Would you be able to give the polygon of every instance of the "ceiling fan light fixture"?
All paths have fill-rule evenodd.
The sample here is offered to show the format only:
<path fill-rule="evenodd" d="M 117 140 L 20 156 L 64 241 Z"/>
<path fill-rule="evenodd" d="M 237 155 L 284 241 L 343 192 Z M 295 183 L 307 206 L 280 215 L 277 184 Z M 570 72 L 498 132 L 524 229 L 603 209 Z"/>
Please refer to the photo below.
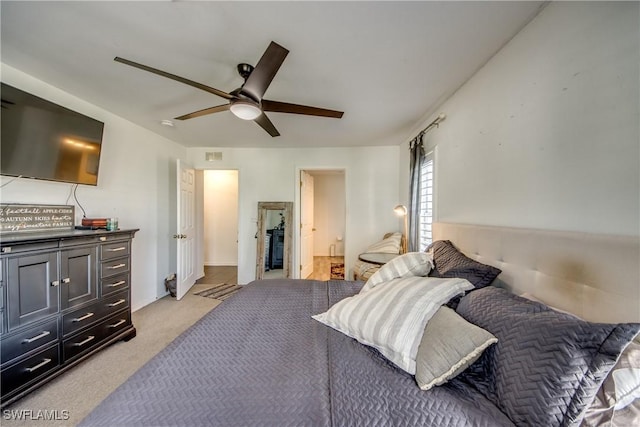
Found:
<path fill-rule="evenodd" d="M 253 120 L 259 117 L 262 113 L 262 111 L 258 105 L 249 101 L 237 100 L 231 103 L 230 108 L 231 112 L 237 117 L 244 120 Z"/>

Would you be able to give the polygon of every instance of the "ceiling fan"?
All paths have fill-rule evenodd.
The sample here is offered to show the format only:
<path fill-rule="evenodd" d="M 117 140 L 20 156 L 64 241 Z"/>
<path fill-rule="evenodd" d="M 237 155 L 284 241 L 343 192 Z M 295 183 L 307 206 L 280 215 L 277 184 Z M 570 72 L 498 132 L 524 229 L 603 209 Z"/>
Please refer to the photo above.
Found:
<path fill-rule="evenodd" d="M 343 117 L 343 112 L 315 107 L 268 100 L 262 98 L 289 51 L 283 47 L 272 41 L 255 67 L 245 63 L 238 64 L 237 68 L 244 81 L 240 87 L 228 93 L 200 83 L 138 63 L 119 57 L 114 57 L 115 61 L 177 81 L 216 95 L 226 99 L 228 103 L 189 113 L 175 118 L 177 120 L 184 120 L 228 110 L 241 119 L 254 121 L 273 137 L 281 135 L 264 112 L 271 112 L 288 113 L 335 118 Z"/>

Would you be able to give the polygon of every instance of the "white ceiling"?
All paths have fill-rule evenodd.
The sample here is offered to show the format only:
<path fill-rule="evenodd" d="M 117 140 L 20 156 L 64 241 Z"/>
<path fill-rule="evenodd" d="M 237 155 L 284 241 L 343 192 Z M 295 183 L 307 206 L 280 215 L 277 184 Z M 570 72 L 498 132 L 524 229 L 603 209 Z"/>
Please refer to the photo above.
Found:
<path fill-rule="evenodd" d="M 291 147 L 393 145 L 404 142 L 419 130 L 428 116 L 537 14 L 543 2 L 160 2 L 1 2 L 1 58 L 2 62 L 188 147 Z M 255 65 L 272 39 L 291 51 L 265 94 L 265 98 L 344 111 L 342 120 L 277 113 L 267 114 L 282 135 L 273 139 L 255 123 L 239 120 L 228 111 L 180 122 L 171 128 L 160 125 L 160 121 L 208 107 L 227 103 L 224 99 L 177 82 L 112 61 L 116 55 L 229 92 L 243 83 L 235 68 L 241 61 Z"/>

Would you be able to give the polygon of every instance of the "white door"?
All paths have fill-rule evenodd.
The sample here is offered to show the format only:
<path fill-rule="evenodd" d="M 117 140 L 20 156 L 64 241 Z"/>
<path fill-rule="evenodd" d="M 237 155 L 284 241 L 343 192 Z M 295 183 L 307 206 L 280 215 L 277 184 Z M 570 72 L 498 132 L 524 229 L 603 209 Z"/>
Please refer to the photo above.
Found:
<path fill-rule="evenodd" d="M 177 243 L 177 286 L 176 293 L 177 299 L 181 299 L 193 285 L 195 282 L 196 261 L 195 246 L 195 173 L 194 169 L 177 159 L 177 233 L 174 237 Z"/>
<path fill-rule="evenodd" d="M 313 237 L 314 225 L 314 177 L 305 171 L 301 171 L 301 187 L 300 191 L 301 207 L 301 246 L 300 253 L 301 255 L 300 278 L 304 279 L 313 273 L 313 261 L 314 241 Z"/>

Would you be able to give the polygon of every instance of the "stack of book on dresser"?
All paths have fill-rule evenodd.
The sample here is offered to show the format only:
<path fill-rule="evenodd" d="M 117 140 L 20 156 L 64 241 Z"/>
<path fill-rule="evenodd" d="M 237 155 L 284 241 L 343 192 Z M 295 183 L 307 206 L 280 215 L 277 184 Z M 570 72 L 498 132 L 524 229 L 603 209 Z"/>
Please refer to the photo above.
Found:
<path fill-rule="evenodd" d="M 90 227 L 94 229 L 106 229 L 107 227 L 107 219 L 105 218 L 82 218 L 82 226 L 85 227 Z"/>

